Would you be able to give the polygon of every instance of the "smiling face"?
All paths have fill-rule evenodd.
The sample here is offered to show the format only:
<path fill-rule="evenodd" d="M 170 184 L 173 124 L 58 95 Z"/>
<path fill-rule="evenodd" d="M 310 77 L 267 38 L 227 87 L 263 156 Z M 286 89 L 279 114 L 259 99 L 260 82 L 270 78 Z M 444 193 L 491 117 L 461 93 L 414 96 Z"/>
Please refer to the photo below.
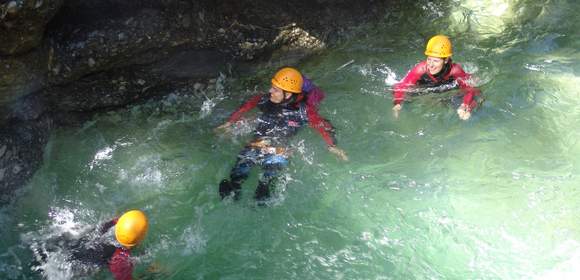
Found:
<path fill-rule="evenodd" d="M 427 69 L 431 75 L 435 75 L 439 73 L 443 68 L 446 63 L 448 62 L 448 58 L 441 58 L 429 56 L 426 60 L 426 65 Z"/>
<path fill-rule="evenodd" d="M 273 103 L 279 104 L 280 103 L 291 96 L 291 93 L 286 93 L 281 89 L 273 85 L 272 85 L 269 91 L 270 95 L 270 101 Z"/>

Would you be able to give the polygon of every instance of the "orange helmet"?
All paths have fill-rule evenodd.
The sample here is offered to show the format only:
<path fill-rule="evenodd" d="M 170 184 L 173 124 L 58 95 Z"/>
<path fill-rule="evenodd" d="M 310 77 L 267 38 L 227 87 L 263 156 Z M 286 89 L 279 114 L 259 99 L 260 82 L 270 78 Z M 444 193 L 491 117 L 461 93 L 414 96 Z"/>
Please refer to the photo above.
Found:
<path fill-rule="evenodd" d="M 302 91 L 303 80 L 302 76 L 300 72 L 294 68 L 286 67 L 279 70 L 274 76 L 271 81 L 273 85 L 285 91 L 293 93 L 301 93 Z"/>
<path fill-rule="evenodd" d="M 115 235 L 118 242 L 125 247 L 130 248 L 138 244 L 145 236 L 147 232 L 148 227 L 148 223 L 146 215 L 142 211 L 138 210 L 132 210 L 123 214 L 118 220 L 115 227 Z"/>
<path fill-rule="evenodd" d="M 447 36 L 443 35 L 436 35 L 429 40 L 426 47 L 425 55 L 433 57 L 444 58 L 450 57 L 452 54 L 452 44 L 450 40 Z"/>

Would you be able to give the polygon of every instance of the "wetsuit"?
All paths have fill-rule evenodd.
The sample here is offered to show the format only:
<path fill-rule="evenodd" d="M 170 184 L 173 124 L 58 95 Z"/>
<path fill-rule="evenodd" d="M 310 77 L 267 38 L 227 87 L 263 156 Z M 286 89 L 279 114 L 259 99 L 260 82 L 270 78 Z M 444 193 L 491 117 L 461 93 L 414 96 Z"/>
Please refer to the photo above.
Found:
<path fill-rule="evenodd" d="M 247 178 L 252 167 L 257 164 L 261 166 L 264 171 L 259 181 L 255 196 L 258 200 L 269 197 L 270 191 L 270 186 L 277 177 L 279 171 L 286 167 L 288 163 L 288 156 L 286 152 L 289 139 L 296 134 L 304 125 L 308 124 L 319 132 L 329 147 L 334 145 L 333 128 L 331 124 L 320 116 L 317 111 L 319 103 L 324 97 L 324 93 L 309 81 L 302 88 L 310 90 L 298 95 L 293 95 L 291 99 L 279 104 L 271 102 L 268 94 L 254 96 L 237 110 L 228 121 L 232 123 L 240 119 L 242 114 L 256 107 L 262 112 L 257 119 L 257 126 L 254 132 L 254 139 L 239 153 L 236 163 L 230 173 L 230 180 L 222 180 L 219 190 L 222 198 L 233 192 L 235 198 L 239 198 L 242 183 Z"/>
<path fill-rule="evenodd" d="M 479 96 L 479 91 L 467 83 L 471 76 L 465 72 L 460 65 L 449 61 L 437 75 L 431 75 L 427 69 L 425 60 L 415 66 L 406 76 L 402 81 L 396 84 L 394 88 L 393 99 L 395 105 L 400 104 L 404 101 L 406 92 L 413 86 L 417 86 L 421 88 L 423 93 L 438 92 L 447 91 L 453 89 L 459 88 L 464 92 L 462 104 L 466 105 L 469 112 L 478 106 L 475 97 Z"/>
<path fill-rule="evenodd" d="M 42 245 L 33 247 L 33 251 L 36 258 L 30 265 L 36 270 L 42 271 L 42 264 L 47 262 L 50 254 L 53 252 L 65 252 L 68 256 L 67 260 L 73 264 L 73 271 L 79 275 L 83 275 L 95 268 L 107 266 L 116 280 L 128 280 L 132 279 L 133 265 L 130 259 L 130 251 L 123 247 L 118 247 L 114 245 L 97 238 L 92 234 L 86 235 L 78 239 L 66 234 L 46 240 Z M 113 219 L 98 227 L 98 234 L 103 235 L 112 227 L 116 225 L 118 219 Z"/>
<path fill-rule="evenodd" d="M 109 244 L 101 243 L 88 248 L 84 246 L 79 246 L 73 249 L 72 252 L 73 259 L 86 264 L 92 264 L 102 266 L 107 265 L 116 280 L 128 280 L 132 279 L 133 265 L 130 259 L 130 250 L 123 247 L 119 247 Z M 117 223 L 117 218 L 106 223 L 100 227 L 100 233 L 104 234 Z"/>
<path fill-rule="evenodd" d="M 310 117 L 312 118 L 311 122 L 311 126 L 317 130 L 321 134 L 328 145 L 334 145 L 334 142 L 328 132 L 333 130 L 332 125 L 326 120 L 320 117 L 317 112 L 321 102 L 325 97 L 325 93 L 319 88 L 309 79 L 305 76 L 302 76 L 303 78 L 302 94 L 299 95 L 297 103 L 304 101 L 306 102 L 307 106 L 306 108 Z M 255 95 L 230 116 L 228 122 L 233 123 L 239 120 L 243 115 L 245 113 L 256 107 L 262 96 L 263 95 Z"/>

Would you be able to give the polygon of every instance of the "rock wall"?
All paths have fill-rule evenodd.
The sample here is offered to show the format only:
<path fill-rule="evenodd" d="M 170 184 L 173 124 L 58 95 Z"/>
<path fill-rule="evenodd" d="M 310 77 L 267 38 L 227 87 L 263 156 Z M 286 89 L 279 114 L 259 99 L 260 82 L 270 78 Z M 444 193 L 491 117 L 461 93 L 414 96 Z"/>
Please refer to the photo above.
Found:
<path fill-rule="evenodd" d="M 266 65 L 272 68 L 285 64 L 292 64 L 309 55 L 325 48 L 362 23 L 381 18 L 388 5 L 387 0 L 346 1 L 342 0 L 278 1 L 254 0 L 189 0 L 0 0 L 0 101 L 0 151 L 5 147 L 0 160 L 0 189 L 4 193 L 9 193 L 24 183 L 39 165 L 43 146 L 51 129 L 79 112 L 91 112 L 117 108 L 141 99 L 167 93 L 167 89 L 185 83 L 212 78 L 224 71 L 232 75 L 249 75 L 257 68 Z M 18 147 L 19 143 L 35 146 L 29 151 Z"/>

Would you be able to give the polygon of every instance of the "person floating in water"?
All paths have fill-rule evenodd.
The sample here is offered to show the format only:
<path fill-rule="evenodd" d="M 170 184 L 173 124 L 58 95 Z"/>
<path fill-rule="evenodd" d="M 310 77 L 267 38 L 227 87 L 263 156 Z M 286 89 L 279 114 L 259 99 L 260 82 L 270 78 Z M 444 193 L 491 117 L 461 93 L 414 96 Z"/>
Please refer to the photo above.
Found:
<path fill-rule="evenodd" d="M 216 129 L 221 130 L 227 130 L 247 112 L 256 107 L 261 111 L 257 119 L 257 126 L 254 131 L 254 138 L 239 154 L 236 162 L 230 173 L 230 180 L 223 179 L 219 186 L 219 193 L 222 199 L 233 194 L 235 199 L 239 199 L 242 183 L 248 178 L 251 168 L 257 164 L 261 166 L 263 172 L 255 192 L 255 200 L 262 201 L 270 196 L 270 189 L 281 170 L 287 166 L 289 154 L 288 149 L 289 139 L 298 133 L 301 127 L 308 124 L 319 132 L 328 146 L 328 150 L 343 160 L 348 160 L 346 153 L 341 149 L 337 147 L 333 134 L 334 129 L 330 123 L 319 115 L 317 111 L 320 102 L 324 97 L 324 93 L 296 69 L 289 67 L 284 67 L 277 72 L 272 79 L 269 94 L 261 94 L 254 96 L 233 113 L 227 122 Z"/>
<path fill-rule="evenodd" d="M 96 267 L 107 266 L 116 280 L 128 280 L 132 279 L 133 269 L 133 264 L 131 258 L 131 250 L 143 240 L 148 230 L 148 221 L 146 216 L 142 211 L 136 210 L 132 210 L 125 213 L 120 217 L 109 221 L 105 223 L 98 228 L 98 235 L 102 236 L 106 233 L 114 226 L 116 240 L 118 244 L 112 244 L 108 242 L 99 240 L 96 242 L 88 235 L 76 240 L 68 238 L 64 236 L 50 242 L 55 244 L 53 246 L 62 247 L 69 253 L 68 260 L 76 264 Z M 40 253 L 40 260 L 44 262 L 48 256 L 47 253 Z"/>
<path fill-rule="evenodd" d="M 394 104 L 393 111 L 395 118 L 398 118 L 400 111 L 401 111 L 406 92 L 413 86 L 417 86 L 424 89 L 425 92 L 441 92 L 453 89 L 460 88 L 463 92 L 463 100 L 457 111 L 459 118 L 463 120 L 469 120 L 472 111 L 477 105 L 476 99 L 479 95 L 479 90 L 472 87 L 469 83 L 470 75 L 465 72 L 460 65 L 452 62 L 452 44 L 449 38 L 443 35 L 436 35 L 428 41 L 425 52 L 427 59 L 416 65 L 406 76 L 403 80 L 395 85 L 393 95 L 393 100 Z"/>

